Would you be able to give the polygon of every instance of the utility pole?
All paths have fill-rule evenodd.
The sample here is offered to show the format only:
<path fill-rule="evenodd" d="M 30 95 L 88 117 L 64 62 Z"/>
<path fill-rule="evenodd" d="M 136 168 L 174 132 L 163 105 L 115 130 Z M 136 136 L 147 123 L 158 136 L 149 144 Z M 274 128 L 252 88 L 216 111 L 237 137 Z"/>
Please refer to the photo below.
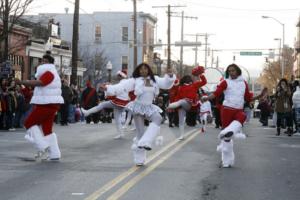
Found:
<path fill-rule="evenodd" d="M 136 0 L 133 0 L 133 58 L 134 56 L 133 61 L 134 61 L 133 65 L 133 69 L 135 69 L 137 66 L 137 11 Z"/>
<path fill-rule="evenodd" d="M 137 0 L 132 0 L 133 2 L 133 68 L 134 70 L 137 66 L 138 61 L 137 63 L 138 58 L 137 60 L 138 55 L 137 46 Z M 124 0 L 126 1 L 128 0 Z"/>
<path fill-rule="evenodd" d="M 167 7 L 168 9 L 167 13 L 168 19 L 168 24 L 167 37 L 168 35 L 167 44 L 167 68 L 171 68 L 171 7 L 186 7 L 184 6 L 173 6 L 170 5 L 166 6 L 153 6 L 153 8 L 163 8 Z"/>
<path fill-rule="evenodd" d="M 3 32 L 5 37 L 4 42 L 4 50 L 3 55 L 2 59 L 3 58 L 2 62 L 4 62 L 8 60 L 8 51 L 9 47 L 8 49 L 9 44 L 8 40 L 9 30 L 9 11 L 10 13 L 9 8 L 10 10 L 9 5 L 9 4 L 8 0 L 5 0 L 5 8 L 4 12 L 3 23 L 4 27 L 3 28 Z"/>
<path fill-rule="evenodd" d="M 213 68 L 214 58 L 214 51 L 215 50 L 211 49 L 211 68 Z"/>
<path fill-rule="evenodd" d="M 195 65 L 194 63 L 195 67 L 196 67 L 198 63 L 197 59 L 198 55 L 198 46 L 196 46 L 195 49 Z M 196 33 L 196 39 L 195 41 L 197 44 L 198 40 L 198 36 Z"/>
<path fill-rule="evenodd" d="M 80 0 L 75 0 L 75 4 L 73 20 L 73 30 L 72 47 L 72 66 L 71 83 L 73 84 L 77 84 L 77 76 L 78 58 L 78 48 L 79 30 L 79 8 Z"/>
<path fill-rule="evenodd" d="M 205 37 L 205 66 L 203 67 L 207 68 L 207 64 L 208 50 L 208 35 L 206 32 Z"/>
<path fill-rule="evenodd" d="M 170 45 L 171 41 L 171 9 L 169 4 L 168 6 L 168 28 L 167 33 L 168 31 L 167 35 L 168 33 L 168 40 L 167 44 L 168 42 L 167 51 L 167 68 L 170 68 L 171 66 L 171 43 Z"/>
<path fill-rule="evenodd" d="M 181 40 L 182 44 L 184 40 L 184 19 L 198 19 L 197 17 L 185 16 L 184 15 L 184 11 L 182 11 L 181 16 L 171 16 L 174 17 L 181 17 Z M 181 45 L 180 48 L 180 67 L 179 65 L 180 73 L 180 77 L 184 76 L 183 75 L 183 45 Z"/>
<path fill-rule="evenodd" d="M 183 46 L 180 46 L 180 67 L 179 65 L 180 69 L 180 77 L 184 76 L 183 75 Z M 184 38 L 184 11 L 182 11 L 181 18 L 181 42 L 183 42 Z"/>
<path fill-rule="evenodd" d="M 205 62 L 204 64 L 206 68 L 207 66 L 208 50 L 208 37 L 212 35 L 213 35 L 215 34 L 202 33 L 199 33 L 195 34 L 185 34 L 191 36 L 195 36 L 196 38 L 196 43 L 198 43 L 198 37 L 200 36 L 204 36 L 205 38 Z M 196 45 L 195 50 L 195 67 L 198 63 L 197 62 L 198 52 L 198 48 Z"/>

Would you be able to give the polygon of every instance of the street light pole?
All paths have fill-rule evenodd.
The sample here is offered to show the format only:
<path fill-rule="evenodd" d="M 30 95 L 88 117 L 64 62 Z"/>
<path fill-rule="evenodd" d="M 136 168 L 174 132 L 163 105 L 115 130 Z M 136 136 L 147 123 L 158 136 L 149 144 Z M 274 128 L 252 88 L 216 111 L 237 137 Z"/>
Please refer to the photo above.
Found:
<path fill-rule="evenodd" d="M 133 4 L 133 68 L 134 70 L 137 66 L 138 61 L 138 57 L 137 40 L 137 0 L 132 0 Z M 128 0 L 124 0 L 126 1 Z"/>
<path fill-rule="evenodd" d="M 133 25 L 134 23 L 133 28 L 133 41 L 134 39 L 133 44 L 134 42 L 133 51 L 134 49 L 133 56 L 134 56 L 133 61 L 134 61 L 133 65 L 133 69 L 135 69 L 137 66 L 137 11 L 136 0 L 133 0 Z"/>
<path fill-rule="evenodd" d="M 107 65 L 106 63 L 106 68 L 108 72 L 108 81 L 110 84 L 111 80 L 111 76 L 112 66 L 113 68 L 111 61 L 108 61 Z"/>
<path fill-rule="evenodd" d="M 273 40 L 279 41 L 279 62 L 282 67 L 282 64 L 281 59 L 282 61 L 281 54 L 282 50 L 281 47 L 281 43 L 282 39 L 280 38 L 276 38 Z M 282 73 L 282 72 L 281 71 L 281 73 Z"/>
<path fill-rule="evenodd" d="M 282 65 L 282 70 L 281 68 L 282 72 L 282 79 L 284 76 L 285 62 L 284 54 L 285 50 L 284 52 L 285 38 L 285 25 L 283 24 L 281 24 L 283 29 L 282 38 L 282 47 L 281 51 L 282 61 L 281 59 Z"/>
<path fill-rule="evenodd" d="M 277 19 L 273 17 L 269 16 L 262 16 L 262 18 L 267 19 L 269 18 L 274 20 L 282 26 L 282 41 L 281 56 L 281 75 L 282 79 L 284 77 L 285 65 L 284 53 L 285 37 L 285 24 L 281 22 Z"/>

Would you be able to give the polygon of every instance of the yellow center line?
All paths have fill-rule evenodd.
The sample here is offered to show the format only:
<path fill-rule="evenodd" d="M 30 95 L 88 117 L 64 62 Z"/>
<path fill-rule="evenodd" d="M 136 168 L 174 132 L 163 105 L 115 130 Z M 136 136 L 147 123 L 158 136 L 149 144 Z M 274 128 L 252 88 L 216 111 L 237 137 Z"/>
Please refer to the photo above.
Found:
<path fill-rule="evenodd" d="M 125 184 L 119 189 L 117 191 L 107 198 L 107 200 L 117 200 L 122 196 L 131 188 L 136 184 L 142 179 L 149 174 L 161 164 L 165 161 L 176 152 L 193 139 L 198 135 L 196 131 L 195 133 L 190 136 L 184 141 L 177 146 L 168 153 L 154 163 L 152 164 L 139 174 L 134 177 L 129 181 Z"/>
<path fill-rule="evenodd" d="M 102 196 L 105 193 L 114 187 L 121 182 L 126 178 L 141 168 L 139 167 L 136 166 L 132 167 L 115 178 L 106 184 L 102 187 L 97 190 L 89 196 L 84 199 L 85 200 L 95 200 Z M 149 157 L 145 163 L 146 165 L 163 153 L 173 146 L 179 142 L 180 142 L 179 140 L 175 139 L 166 146 L 160 150 L 156 152 Z M 186 134 L 188 138 L 195 130 L 191 130 Z"/>

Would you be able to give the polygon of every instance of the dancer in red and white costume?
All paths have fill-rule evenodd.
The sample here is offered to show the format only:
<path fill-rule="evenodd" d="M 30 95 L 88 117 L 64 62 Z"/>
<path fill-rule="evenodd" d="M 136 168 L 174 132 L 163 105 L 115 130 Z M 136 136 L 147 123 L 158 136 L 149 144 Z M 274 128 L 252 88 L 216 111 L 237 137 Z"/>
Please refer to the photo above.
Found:
<path fill-rule="evenodd" d="M 34 105 L 32 111 L 26 119 L 24 125 L 27 130 L 25 138 L 36 146 L 38 150 L 38 152 L 35 158 L 44 158 L 45 155 L 49 154 L 48 157 L 49 160 L 59 160 L 61 157 L 61 153 L 59 148 L 56 134 L 52 131 L 53 123 L 55 116 L 56 112 L 58 111 L 60 106 L 64 101 L 61 95 L 61 80 L 57 72 L 56 68 L 54 64 L 54 58 L 47 54 L 43 56 L 43 64 L 39 65 L 35 74 L 36 80 L 23 80 L 25 81 L 16 80 L 17 83 L 27 86 L 33 86 L 34 90 L 32 98 L 30 103 Z"/>
<path fill-rule="evenodd" d="M 179 87 L 177 93 L 176 101 L 170 104 L 169 103 L 168 109 L 174 109 L 178 108 L 179 122 L 179 129 L 180 133 L 179 140 L 183 140 L 184 138 L 184 125 L 186 113 L 188 111 L 194 106 L 198 104 L 198 89 L 203 86 L 208 82 L 203 74 L 204 72 L 204 67 L 200 66 L 197 67 L 192 70 L 192 74 L 195 76 L 199 76 L 200 80 L 198 81 L 193 82 L 191 76 L 187 75 L 182 78 L 181 78 Z"/>
<path fill-rule="evenodd" d="M 208 116 L 212 116 L 212 112 L 211 105 L 210 101 L 207 100 L 205 101 L 201 99 L 199 103 L 200 106 L 200 110 L 199 115 L 202 127 L 201 128 L 201 132 L 205 132 L 206 128 L 207 120 Z M 203 97 L 206 96 L 208 95 L 203 95 Z"/>
<path fill-rule="evenodd" d="M 85 117 L 93 113 L 95 113 L 106 108 L 110 108 L 113 109 L 115 122 L 116 123 L 117 131 L 118 134 L 113 138 L 115 139 L 119 139 L 123 137 L 124 135 L 122 127 L 121 120 L 122 112 L 124 111 L 124 107 L 130 102 L 129 92 L 131 92 L 126 88 L 123 89 L 125 90 L 117 91 L 113 93 L 108 94 L 108 97 L 109 101 L 105 101 L 100 103 L 96 106 L 90 109 L 86 110 L 82 108 L 81 109 L 81 110 Z M 126 71 L 119 71 L 118 70 L 117 75 L 120 80 L 120 84 L 121 83 L 127 78 L 127 74 Z"/>
<path fill-rule="evenodd" d="M 217 146 L 217 151 L 221 152 L 222 160 L 222 167 L 230 167 L 234 165 L 234 159 L 233 142 L 232 137 L 239 138 L 245 138 L 245 135 L 241 133 L 242 126 L 246 119 L 246 115 L 243 110 L 244 104 L 245 101 L 249 102 L 259 97 L 260 95 L 256 97 L 252 97 L 249 91 L 247 82 L 243 79 L 241 70 L 236 64 L 232 64 L 227 67 L 225 74 L 226 79 L 221 82 L 217 87 L 216 91 L 212 94 L 207 97 L 201 98 L 204 100 L 209 100 L 219 96 L 224 92 L 224 99 L 223 104 L 221 110 L 221 118 L 222 126 L 223 130 L 220 132 L 219 137 L 221 139 L 221 143 Z"/>

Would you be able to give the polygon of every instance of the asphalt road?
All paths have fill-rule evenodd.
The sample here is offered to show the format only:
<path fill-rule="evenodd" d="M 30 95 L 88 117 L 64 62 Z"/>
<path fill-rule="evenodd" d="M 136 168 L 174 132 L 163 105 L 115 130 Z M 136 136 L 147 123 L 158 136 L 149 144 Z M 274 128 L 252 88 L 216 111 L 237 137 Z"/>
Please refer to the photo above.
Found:
<path fill-rule="evenodd" d="M 94 199 L 155 200 L 265 200 L 300 200 L 300 136 L 289 137 L 285 135 L 275 137 L 275 129 L 262 127 L 257 123 L 257 119 L 252 119 L 251 123 L 245 126 L 243 131 L 250 136 L 245 140 L 235 141 L 236 164 L 233 168 L 225 169 L 219 168 L 220 156 L 216 151 L 218 130 L 211 125 L 205 134 L 201 133 L 197 127 L 188 127 L 185 141 L 175 140 L 179 130 L 175 128 L 170 129 L 167 125 L 163 125 L 161 133 L 164 137 L 164 146 L 154 146 L 153 151 L 149 152 L 146 166 L 142 167 L 134 166 L 130 149 L 134 133 L 130 131 L 126 132 L 125 138 L 120 140 L 114 140 L 115 129 L 114 124 L 94 124 L 88 125 L 79 123 L 66 126 L 55 126 L 55 131 L 58 136 L 63 156 L 61 162 L 29 162 L 21 159 L 33 156 L 35 149 L 23 139 L 25 131 L 21 129 L 14 132 L 0 132 L 0 200 L 72 200 L 83 199 L 90 200 Z"/>

